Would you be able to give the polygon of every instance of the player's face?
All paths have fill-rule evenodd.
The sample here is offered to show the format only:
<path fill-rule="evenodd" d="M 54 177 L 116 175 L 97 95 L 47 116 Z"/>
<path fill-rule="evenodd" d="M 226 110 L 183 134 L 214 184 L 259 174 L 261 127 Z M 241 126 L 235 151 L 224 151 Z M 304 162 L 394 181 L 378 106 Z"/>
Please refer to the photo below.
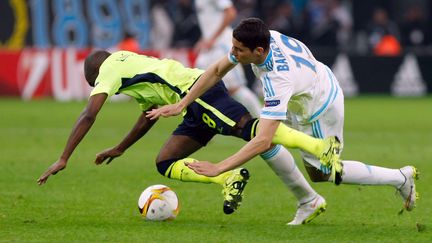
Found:
<path fill-rule="evenodd" d="M 256 57 L 255 53 L 245 46 L 239 41 L 234 38 L 232 38 L 232 40 L 233 46 L 231 51 L 232 53 L 238 61 L 242 64 L 246 64 L 255 63 L 256 61 Z"/>

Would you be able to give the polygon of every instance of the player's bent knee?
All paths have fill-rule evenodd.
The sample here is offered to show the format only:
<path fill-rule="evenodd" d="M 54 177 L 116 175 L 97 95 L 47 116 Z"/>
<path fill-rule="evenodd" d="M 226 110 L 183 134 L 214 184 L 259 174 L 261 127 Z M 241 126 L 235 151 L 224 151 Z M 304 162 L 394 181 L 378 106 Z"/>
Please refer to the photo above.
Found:
<path fill-rule="evenodd" d="M 241 138 L 245 140 L 246 141 L 250 141 L 256 135 L 256 131 L 257 125 L 259 120 L 257 118 L 253 118 L 248 121 L 247 121 L 241 130 Z"/>

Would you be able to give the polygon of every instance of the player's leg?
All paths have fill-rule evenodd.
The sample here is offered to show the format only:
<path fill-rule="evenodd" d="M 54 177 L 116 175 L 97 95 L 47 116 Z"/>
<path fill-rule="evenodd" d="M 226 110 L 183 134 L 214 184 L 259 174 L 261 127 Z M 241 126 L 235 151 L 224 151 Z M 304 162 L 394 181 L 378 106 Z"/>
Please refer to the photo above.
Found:
<path fill-rule="evenodd" d="M 204 146 L 204 145 L 191 137 L 187 135 L 177 135 L 173 134 L 168 140 L 161 149 L 156 159 L 156 165 L 159 172 L 163 175 L 169 178 L 187 182 L 215 183 L 218 184 L 223 185 L 230 173 L 224 173 L 215 177 L 209 177 L 202 175 L 196 173 L 185 165 L 185 162 L 192 162 L 195 160 L 187 157 Z M 180 130 L 183 126 L 179 126 L 175 133 L 187 133 L 186 129 Z M 214 135 L 210 135 L 211 138 Z"/>
<path fill-rule="evenodd" d="M 287 148 L 299 148 L 319 158 L 322 164 L 327 164 L 332 165 L 339 162 L 339 156 L 341 149 L 341 144 L 335 136 L 331 136 L 325 139 L 316 138 L 311 136 L 306 133 L 300 131 L 290 127 L 288 125 L 281 123 L 276 131 L 272 141 L 275 144 L 279 144 Z M 248 141 L 256 135 L 259 120 L 257 119 L 247 121 L 249 122 L 243 126 L 248 127 L 243 131 L 246 131 L 245 134 L 241 134 L 242 138 Z"/>
<path fill-rule="evenodd" d="M 246 120 L 242 118 L 246 115 L 250 117 L 248 111 L 239 103 L 229 96 L 223 82 L 219 82 L 188 107 L 188 111 L 194 114 L 188 122 L 194 121 L 194 131 L 197 132 L 194 138 L 198 140 L 202 138 L 204 133 L 227 135 L 234 135 L 237 127 L 242 125 Z M 233 212 L 240 206 L 242 200 L 245 187 L 249 179 L 249 173 L 247 169 L 243 168 L 239 168 L 225 173 L 231 173 L 226 179 L 224 183 L 222 192 L 224 196 L 224 211 L 227 215 Z"/>
<path fill-rule="evenodd" d="M 287 224 L 291 225 L 298 225 L 307 223 L 325 211 L 326 207 L 325 199 L 321 196 L 311 187 L 302 174 L 295 163 L 294 159 L 288 150 L 281 145 L 276 145 L 261 155 L 261 156 L 271 168 L 279 177 L 291 192 L 294 194 L 298 201 L 298 209 L 295 218 Z M 234 135 L 242 138 L 247 141 L 251 139 L 255 134 L 254 130 L 258 121 L 257 119 L 252 119 L 248 113 L 237 123 Z"/>
<path fill-rule="evenodd" d="M 416 168 L 412 166 L 406 166 L 399 169 L 394 169 L 371 165 L 359 161 L 347 160 L 342 160 L 341 162 L 343 170 L 342 169 L 341 184 L 372 185 L 390 185 L 397 189 L 403 200 L 403 205 L 404 209 L 411 211 L 415 206 L 418 196 L 415 185 L 415 181 L 418 177 L 418 172 Z M 330 176 L 330 174 L 326 174 L 318 168 L 319 164 L 318 160 L 310 157 L 305 160 L 305 167 L 312 181 L 317 182 L 328 181 L 333 182 L 333 180 Z M 310 165 L 315 163 L 315 166 Z"/>
<path fill-rule="evenodd" d="M 401 169 L 393 169 L 370 165 L 362 162 L 350 160 L 342 160 L 341 162 L 343 169 L 341 179 L 342 184 L 376 185 L 391 185 L 399 189 L 406 181 L 406 178 L 415 177 L 415 169 L 405 170 L 407 172 L 401 172 Z M 329 172 L 323 171 L 317 158 L 307 153 L 303 153 L 303 158 L 305 163 L 305 167 L 312 181 L 319 182 L 327 181 L 334 182 Z"/>
<path fill-rule="evenodd" d="M 326 207 L 326 200 L 321 196 L 310 186 L 297 166 L 293 157 L 287 149 L 280 145 L 276 145 L 265 153 L 261 154 L 261 156 L 279 177 L 290 191 L 293 193 L 297 200 L 298 209 L 294 218 L 288 225 L 298 225 L 307 223 L 325 211 Z"/>
<path fill-rule="evenodd" d="M 304 133 L 311 135 L 313 137 L 320 139 L 327 137 L 337 137 L 340 142 L 339 153 L 341 153 L 343 148 L 343 136 L 344 114 L 344 100 L 343 94 L 339 92 L 332 104 L 314 121 L 307 123 L 300 123 L 295 116 L 291 116 L 291 120 L 293 127 Z M 323 166 L 321 162 L 316 155 L 305 150 L 301 150 L 302 157 L 307 171 L 311 180 L 315 182 L 328 181 L 332 181 L 337 184 L 340 183 L 341 178 L 339 176 L 337 181 L 330 168 Z M 340 160 L 338 160 L 338 164 L 340 164 Z"/>
<path fill-rule="evenodd" d="M 261 158 L 265 160 L 270 167 L 280 178 L 284 183 L 293 193 L 301 204 L 311 200 L 317 194 L 310 186 L 298 168 L 290 152 L 280 144 L 274 146 L 267 151 L 261 154 Z M 256 124 L 258 123 L 258 119 L 253 119 L 248 115 L 244 115 L 236 127 L 234 135 L 242 138 L 248 142 L 255 134 Z"/>
<path fill-rule="evenodd" d="M 394 169 L 371 165 L 359 161 L 343 160 L 342 163 L 343 166 L 342 183 L 347 184 L 370 185 L 390 185 L 397 189 L 401 196 L 404 202 L 404 208 L 410 212 L 415 206 L 415 203 L 418 196 L 417 194 L 414 180 L 418 178 L 418 172 L 416 168 L 412 166 L 408 166 L 398 169 Z"/>
<path fill-rule="evenodd" d="M 359 161 L 347 160 L 342 160 L 341 163 L 343 169 L 340 183 L 347 184 L 370 185 L 390 185 L 396 188 L 400 193 L 404 201 L 404 206 L 407 210 L 411 210 L 415 206 L 416 196 L 415 185 L 414 181 L 417 177 L 417 170 L 411 166 L 407 166 L 400 169 L 394 169 L 371 165 Z M 314 137 L 322 137 L 330 135 L 335 135 L 343 141 L 343 123 L 344 119 L 343 112 L 343 101 L 336 99 L 334 104 L 323 115 L 320 119 L 308 125 L 302 126 L 299 129 L 305 132 L 311 132 Z M 306 168 L 311 180 L 316 182 L 323 181 L 329 181 L 334 182 L 334 178 L 328 175 L 327 171 L 323 171 L 319 161 L 313 156 L 307 153 L 302 152 Z"/>
<path fill-rule="evenodd" d="M 339 158 L 341 150 L 341 144 L 337 136 L 330 136 L 326 138 L 322 137 L 319 138 L 313 137 L 303 132 L 297 130 L 290 127 L 285 124 L 281 123 L 276 131 L 272 141 L 276 144 L 280 144 L 287 148 L 299 148 L 311 154 L 320 159 L 321 164 L 325 167 L 329 168 L 334 167 L 339 167 L 338 172 L 342 171 L 339 164 Z"/>
<path fill-rule="evenodd" d="M 186 135 L 174 135 L 164 144 L 157 158 L 157 170 L 163 175 L 169 178 L 187 182 L 214 183 L 223 186 L 224 201 L 223 210 L 225 214 L 231 214 L 239 207 L 242 200 L 242 193 L 249 177 L 249 172 L 245 169 L 239 169 L 225 172 L 215 177 L 210 177 L 198 174 L 194 171 L 185 165 L 185 162 L 191 162 L 196 161 L 192 158 L 185 158 L 199 149 L 207 143 L 207 140 L 199 142 L 195 139 Z M 175 133 L 188 133 L 185 129 L 182 130 L 178 128 Z M 210 139 L 213 135 L 206 137 Z M 201 136 L 205 137 L 206 136 L 201 133 Z"/>

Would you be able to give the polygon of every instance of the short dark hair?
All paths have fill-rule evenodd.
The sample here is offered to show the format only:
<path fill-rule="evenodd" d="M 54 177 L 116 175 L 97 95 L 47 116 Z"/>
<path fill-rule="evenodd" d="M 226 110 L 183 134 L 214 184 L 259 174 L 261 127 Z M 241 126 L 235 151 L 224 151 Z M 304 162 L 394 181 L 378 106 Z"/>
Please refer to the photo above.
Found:
<path fill-rule="evenodd" d="M 101 64 L 112 54 L 106 51 L 101 50 L 99 51 L 94 52 L 87 56 L 84 63 L 84 71 L 85 77 L 88 83 L 91 87 L 94 87 L 94 84 L 97 77 L 99 73 L 99 69 L 101 65 Z"/>
<path fill-rule="evenodd" d="M 251 51 L 258 47 L 262 47 L 266 50 L 268 50 L 270 42 L 270 32 L 268 27 L 261 19 L 255 18 L 246 18 L 240 22 L 238 26 L 234 29 L 233 33 L 233 37 L 238 41 L 251 50 Z"/>

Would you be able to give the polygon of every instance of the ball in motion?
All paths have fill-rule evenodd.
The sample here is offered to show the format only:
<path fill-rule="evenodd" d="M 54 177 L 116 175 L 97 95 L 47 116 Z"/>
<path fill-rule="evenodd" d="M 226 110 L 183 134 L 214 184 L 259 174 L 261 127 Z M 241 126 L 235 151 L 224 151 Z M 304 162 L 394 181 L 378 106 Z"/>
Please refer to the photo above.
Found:
<path fill-rule="evenodd" d="M 152 221 L 160 221 L 171 220 L 175 219 L 179 212 L 179 203 L 178 198 L 176 194 L 173 190 L 168 187 L 164 185 L 152 185 L 145 189 L 141 194 L 138 201 L 138 207 L 141 214 L 145 219 Z"/>

